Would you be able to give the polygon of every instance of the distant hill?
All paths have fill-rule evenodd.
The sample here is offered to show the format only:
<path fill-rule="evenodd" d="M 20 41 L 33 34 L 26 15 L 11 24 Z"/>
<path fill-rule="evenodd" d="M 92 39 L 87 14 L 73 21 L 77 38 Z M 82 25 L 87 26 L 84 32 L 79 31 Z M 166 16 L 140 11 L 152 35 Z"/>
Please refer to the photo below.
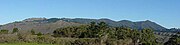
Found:
<path fill-rule="evenodd" d="M 26 19 L 22 21 L 18 21 L 11 23 L 10 23 L 0 26 L 0 29 L 7 29 L 11 31 L 12 31 L 13 28 L 17 28 L 21 30 L 34 30 L 38 32 L 49 33 L 51 33 L 57 28 L 69 26 L 77 26 L 85 24 L 89 24 L 91 22 L 95 22 L 99 23 L 97 22 L 102 22 L 102 21 L 107 23 L 109 26 L 118 27 L 125 26 L 123 27 L 128 27 L 133 29 L 137 29 L 142 30 L 140 29 L 148 28 L 156 30 L 165 30 L 167 29 L 159 25 L 154 22 L 148 20 L 144 21 L 134 22 L 128 20 L 116 21 L 115 21 L 108 19 L 103 18 L 105 19 L 93 19 L 77 18 L 73 19 L 69 18 L 52 18 L 48 19 L 44 18 L 29 18 L 27 19 Z"/>
<path fill-rule="evenodd" d="M 72 26 L 77 26 L 82 24 L 70 22 L 66 22 L 61 20 L 57 20 L 52 18 L 53 19 L 49 19 L 35 18 L 28 18 L 30 19 L 26 19 L 22 21 L 18 21 L 17 23 L 17 21 L 12 23 L 6 24 L 0 27 L 0 29 L 6 29 L 12 31 L 14 27 L 15 28 L 19 28 L 17 29 L 27 31 L 31 30 L 35 30 L 37 32 L 47 33 L 51 33 L 56 29 L 61 27 Z M 54 21 L 55 20 L 57 21 Z"/>
<path fill-rule="evenodd" d="M 134 22 L 127 20 L 115 21 L 108 19 L 88 19 L 78 18 L 72 19 L 64 18 L 59 19 L 67 22 L 74 22 L 84 24 L 89 24 L 91 22 L 102 22 L 102 21 L 107 23 L 109 25 L 115 27 L 121 27 L 122 26 L 131 28 L 135 29 L 139 29 L 140 30 L 145 28 L 149 28 L 155 30 L 166 30 L 166 28 L 159 25 L 154 22 L 148 20 L 144 21 Z"/>

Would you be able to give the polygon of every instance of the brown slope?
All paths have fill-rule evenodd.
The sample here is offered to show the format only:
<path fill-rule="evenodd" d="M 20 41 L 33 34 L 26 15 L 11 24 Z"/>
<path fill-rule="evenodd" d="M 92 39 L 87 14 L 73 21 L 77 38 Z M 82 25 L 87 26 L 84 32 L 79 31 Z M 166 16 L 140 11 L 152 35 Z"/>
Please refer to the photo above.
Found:
<path fill-rule="evenodd" d="M 32 22 L 34 21 L 27 22 L 29 21 L 24 21 L 16 23 L 11 23 L 1 26 L 0 29 L 5 29 L 10 30 L 10 33 L 13 29 L 14 28 L 18 28 L 19 30 L 28 31 L 32 30 L 32 29 L 36 31 L 37 32 L 47 33 L 51 33 L 56 29 L 61 27 L 72 26 L 77 26 L 82 24 L 70 22 L 66 22 L 61 20 L 58 21 L 49 23 L 45 22 Z"/>

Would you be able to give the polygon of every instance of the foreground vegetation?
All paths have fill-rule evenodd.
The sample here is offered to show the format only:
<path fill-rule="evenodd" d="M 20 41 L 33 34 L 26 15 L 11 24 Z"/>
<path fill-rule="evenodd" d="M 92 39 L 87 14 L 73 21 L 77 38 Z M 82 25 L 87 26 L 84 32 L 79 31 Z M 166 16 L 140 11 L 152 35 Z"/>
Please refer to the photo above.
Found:
<path fill-rule="evenodd" d="M 33 43 L 25 43 L 22 42 L 18 43 L 0 43 L 0 45 L 58 45 L 56 44 L 45 44 Z"/>
<path fill-rule="evenodd" d="M 91 22 L 91 24 L 87 25 L 75 26 L 60 28 L 56 29 L 53 33 L 54 34 L 43 34 L 40 32 L 36 32 L 33 30 L 25 32 L 21 31 L 18 30 L 18 28 L 14 28 L 11 34 L 8 30 L 1 30 L 0 33 L 0 43 L 3 45 L 10 44 L 17 45 L 22 43 L 16 43 L 19 42 L 26 42 L 21 44 L 34 45 L 39 44 L 37 45 L 45 44 L 56 45 L 54 44 L 63 45 L 140 45 L 138 44 L 145 45 L 162 45 L 164 44 L 155 40 L 157 39 L 153 33 L 153 30 L 149 29 L 145 29 L 141 30 L 132 29 L 125 27 L 111 27 L 106 24 L 107 23 L 101 22 L 99 23 Z M 175 36 L 169 41 L 165 43 L 171 45 L 176 45 L 180 44 L 180 38 L 176 36 Z"/>
<path fill-rule="evenodd" d="M 153 45 L 158 44 L 155 41 L 155 37 L 152 30 L 150 29 L 138 30 L 122 27 L 109 27 L 106 23 L 102 22 L 98 23 L 92 22 L 91 23 L 90 25 L 86 25 L 70 27 L 60 28 L 56 30 L 53 33 L 55 34 L 52 36 L 57 37 L 61 37 L 76 38 L 96 38 L 100 39 L 99 42 L 101 44 L 106 44 L 104 45 L 113 44 L 111 45 L 119 44 L 119 42 L 117 41 L 124 40 L 122 41 L 127 40 L 130 42 L 127 44 L 142 44 L 149 45 Z"/>

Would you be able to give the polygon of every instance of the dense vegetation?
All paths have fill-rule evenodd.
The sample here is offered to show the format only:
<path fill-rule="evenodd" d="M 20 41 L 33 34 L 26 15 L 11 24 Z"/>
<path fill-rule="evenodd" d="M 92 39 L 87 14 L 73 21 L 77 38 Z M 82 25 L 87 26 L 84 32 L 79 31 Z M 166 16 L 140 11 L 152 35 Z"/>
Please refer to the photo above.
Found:
<path fill-rule="evenodd" d="M 166 45 L 180 45 L 180 37 L 178 36 L 174 36 L 170 38 L 165 44 Z"/>
<path fill-rule="evenodd" d="M 95 23 L 96 22 L 91 22 L 91 23 L 87 25 L 75 26 L 65 27 L 56 29 L 53 33 L 54 34 L 44 34 L 40 32 L 36 32 L 32 29 L 31 31 L 24 32 L 26 31 L 19 31 L 18 28 L 14 28 L 12 32 L 10 34 L 9 32 L 11 31 L 5 30 L 0 30 L 0 43 L 17 43 L 22 42 L 29 43 L 33 43 L 50 44 L 67 45 L 139 45 L 137 44 L 146 45 L 163 45 L 163 44 L 156 41 L 156 39 L 157 39 L 153 33 L 153 30 L 149 29 L 138 30 L 125 27 L 112 27 L 108 26 L 105 22 Z M 178 45 L 180 41 L 180 38 L 178 36 L 174 36 L 167 42 L 164 44 L 174 45 Z"/>
<path fill-rule="evenodd" d="M 150 29 L 138 30 L 122 27 L 109 27 L 106 23 L 102 22 L 98 23 L 92 22 L 91 23 L 90 25 L 86 25 L 78 26 L 79 27 L 75 26 L 71 27 L 60 28 L 56 30 L 53 32 L 55 34 L 52 36 L 59 37 L 74 38 L 91 38 L 100 39 L 101 44 L 107 44 L 113 41 L 125 40 L 128 39 L 132 40 L 133 44 L 143 44 L 152 45 L 156 44 L 154 35 L 152 30 Z M 114 43 L 117 44 L 119 43 Z M 109 41 L 110 40 L 112 41 Z"/>
<path fill-rule="evenodd" d="M 24 43 L 20 42 L 22 43 L 0 43 L 0 45 L 56 45 L 54 44 L 45 44 L 33 43 Z"/>
<path fill-rule="evenodd" d="M 52 33 L 55 29 L 63 27 L 73 26 L 77 26 L 85 24 L 89 24 L 93 21 L 97 23 L 99 23 L 103 21 L 104 22 L 108 24 L 109 26 L 114 27 L 120 27 L 122 26 L 127 27 L 133 29 L 143 30 L 145 28 L 149 28 L 153 30 L 159 31 L 172 32 L 176 32 L 178 31 L 173 31 L 177 29 L 169 30 L 165 30 L 168 29 L 152 21 L 147 20 L 145 21 L 139 21 L 135 22 L 128 20 L 115 21 L 113 20 L 104 18 L 100 19 L 94 19 L 78 18 L 73 18 L 75 19 L 69 18 L 48 18 L 50 19 L 44 18 L 29 18 L 27 19 L 20 21 L 18 21 L 10 23 L 9 23 L 5 25 L 0 26 L 0 30 L 5 29 L 10 30 L 8 31 L 12 31 L 13 28 L 19 28 L 19 30 L 32 30 L 32 28 L 35 32 L 48 33 Z"/>

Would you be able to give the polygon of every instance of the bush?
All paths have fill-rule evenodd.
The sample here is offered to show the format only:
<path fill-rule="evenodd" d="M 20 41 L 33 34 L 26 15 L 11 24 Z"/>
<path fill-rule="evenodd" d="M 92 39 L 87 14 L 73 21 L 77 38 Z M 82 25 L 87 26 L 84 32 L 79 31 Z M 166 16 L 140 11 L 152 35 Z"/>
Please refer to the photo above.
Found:
<path fill-rule="evenodd" d="M 19 31 L 18 28 L 14 28 L 12 33 L 15 33 Z"/>
<path fill-rule="evenodd" d="M 55 44 L 56 42 L 55 43 L 56 39 L 54 37 L 45 35 L 41 35 L 43 36 L 38 36 L 35 38 L 35 42 L 42 43 Z"/>
<path fill-rule="evenodd" d="M 76 45 L 98 45 L 99 43 L 97 42 L 100 42 L 96 39 L 90 38 L 84 38 L 82 39 L 78 39 L 76 40 L 71 44 Z"/>
<path fill-rule="evenodd" d="M 0 37 L 0 43 L 10 43 L 11 42 L 12 43 L 20 41 L 18 40 L 18 36 L 17 36 L 13 34 L 1 34 Z"/>
<path fill-rule="evenodd" d="M 4 30 L 0 30 L 0 34 L 8 34 L 9 30 L 8 30 L 2 29 Z"/>
<path fill-rule="evenodd" d="M 29 38 L 29 36 L 31 36 L 31 33 L 28 32 L 21 31 L 17 33 L 18 38 L 20 41 L 26 41 L 29 40 L 29 39 L 26 38 Z M 30 39 L 32 39 L 30 38 Z"/>
<path fill-rule="evenodd" d="M 40 32 L 35 35 L 39 36 L 44 35 Z"/>
<path fill-rule="evenodd" d="M 56 44 L 69 45 L 70 45 L 78 38 L 56 38 L 55 43 L 56 41 Z"/>

